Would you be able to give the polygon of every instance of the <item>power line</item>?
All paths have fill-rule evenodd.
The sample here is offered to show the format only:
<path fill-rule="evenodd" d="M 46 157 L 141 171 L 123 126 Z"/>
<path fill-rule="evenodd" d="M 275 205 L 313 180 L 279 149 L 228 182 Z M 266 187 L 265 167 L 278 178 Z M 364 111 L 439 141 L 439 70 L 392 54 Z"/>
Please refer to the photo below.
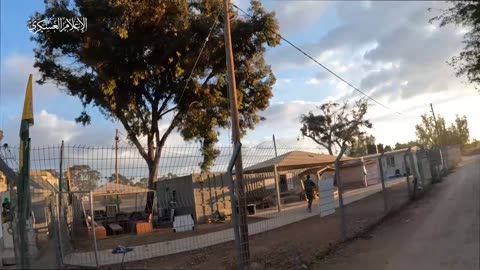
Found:
<path fill-rule="evenodd" d="M 333 71 L 318 61 L 308 54 L 303 50 L 285 38 L 280 34 L 281 33 L 276 32 L 274 33 L 279 36 L 281 40 L 285 41 L 286 42 L 298 51 L 317 64 L 333 75 L 340 80 L 345 83 L 353 89 L 357 91 L 363 95 L 377 104 L 380 105 L 385 108 L 393 111 L 397 114 L 403 116 L 405 115 L 385 105 L 368 95 L 364 92 L 351 84 Z M 234 4 L 230 4 L 233 6 L 238 10 L 240 11 L 251 18 L 253 18 L 253 16 L 249 14 L 245 11 Z"/>
<path fill-rule="evenodd" d="M 203 44 L 199 54 L 197 57 L 195 62 L 190 73 L 189 77 L 188 77 L 177 104 L 181 104 L 180 103 L 187 88 L 190 81 L 191 81 L 192 77 L 197 65 L 200 58 L 212 33 L 214 28 L 217 24 L 218 23 L 218 19 L 223 9 L 223 7 L 221 7 L 218 12 L 215 18 L 215 20 L 211 27 L 210 26 L 209 32 Z"/>

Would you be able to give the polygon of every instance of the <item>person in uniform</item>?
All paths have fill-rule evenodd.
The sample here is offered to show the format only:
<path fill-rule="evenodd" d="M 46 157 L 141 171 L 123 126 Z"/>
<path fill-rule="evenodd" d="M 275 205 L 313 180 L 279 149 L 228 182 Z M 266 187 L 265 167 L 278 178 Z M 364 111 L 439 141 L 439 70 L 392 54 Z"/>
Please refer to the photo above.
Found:
<path fill-rule="evenodd" d="M 306 209 L 310 212 L 312 211 L 311 209 L 313 198 L 314 200 L 314 189 L 316 186 L 314 182 L 310 179 L 310 175 L 307 175 L 306 179 L 304 182 L 305 195 L 306 195 L 308 203 L 308 208 Z"/>

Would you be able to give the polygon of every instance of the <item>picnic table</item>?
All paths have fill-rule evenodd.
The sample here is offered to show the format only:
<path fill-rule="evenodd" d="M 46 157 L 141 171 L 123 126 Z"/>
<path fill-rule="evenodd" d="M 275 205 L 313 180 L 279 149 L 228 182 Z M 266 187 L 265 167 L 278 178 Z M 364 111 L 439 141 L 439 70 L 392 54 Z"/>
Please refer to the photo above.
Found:
<path fill-rule="evenodd" d="M 109 229 L 113 232 L 112 233 L 116 235 L 124 231 L 123 230 L 123 229 L 119 224 L 115 223 L 109 223 L 108 225 Z"/>

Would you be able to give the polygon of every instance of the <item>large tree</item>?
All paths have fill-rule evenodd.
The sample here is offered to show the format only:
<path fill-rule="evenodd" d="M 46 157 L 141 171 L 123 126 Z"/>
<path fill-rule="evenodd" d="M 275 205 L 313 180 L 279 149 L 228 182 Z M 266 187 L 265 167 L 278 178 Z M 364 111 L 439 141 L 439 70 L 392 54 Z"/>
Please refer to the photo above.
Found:
<path fill-rule="evenodd" d="M 133 180 L 134 180 L 133 178 L 129 178 L 121 174 L 118 174 L 118 183 L 121 184 L 125 185 L 129 185 L 133 186 L 134 185 Z M 108 181 L 112 183 L 116 183 L 117 179 L 116 175 L 114 172 L 109 178 L 108 176 Z"/>
<path fill-rule="evenodd" d="M 450 138 L 449 139 L 449 143 L 459 145 L 464 145 L 468 142 L 470 137 L 468 125 L 468 121 L 465 115 L 461 117 L 457 115 L 453 124 L 452 122 L 450 126 L 448 129 Z"/>
<path fill-rule="evenodd" d="M 372 128 L 372 123 L 364 118 L 368 108 L 368 103 L 366 99 L 361 99 L 352 104 L 346 102 L 342 104 L 331 102 L 326 103 L 318 107 L 320 114 L 316 115 L 312 112 L 299 116 L 302 126 L 300 130 L 302 136 L 312 139 L 313 141 L 327 149 L 331 156 L 336 152 L 336 148 L 341 149 L 343 145 L 351 145 L 357 138 L 366 135 L 365 128 Z"/>
<path fill-rule="evenodd" d="M 416 141 L 410 141 L 406 143 L 401 143 L 397 142 L 395 145 L 394 150 L 398 150 L 412 147 L 419 146 L 420 146 L 418 142 Z"/>
<path fill-rule="evenodd" d="M 449 63 L 451 65 L 456 69 L 456 75 L 458 76 L 467 75 L 468 80 L 475 86 L 477 90 L 480 90 L 480 7 L 480 1 L 450 1 L 452 5 L 448 9 L 442 10 L 441 14 L 431 19 L 430 22 L 439 21 L 441 27 L 449 24 L 453 24 L 464 27 L 467 31 L 464 35 L 464 40 L 463 42 L 465 45 L 462 52 L 458 55 L 453 57 Z"/>
<path fill-rule="evenodd" d="M 469 134 L 468 123 L 466 116 L 461 117 L 457 115 L 454 123 L 453 123 L 447 128 L 445 120 L 441 115 L 437 115 L 437 121 L 435 124 L 434 118 L 425 114 L 421 115 L 421 123 L 416 125 L 416 129 L 417 143 L 426 147 L 430 148 L 436 145 L 444 146 L 445 145 L 453 145 L 457 144 L 462 145 L 468 142 L 469 138 Z"/>
<path fill-rule="evenodd" d="M 353 139 L 352 142 L 350 150 L 347 154 L 348 156 L 353 157 L 361 157 L 367 155 L 367 145 L 375 145 L 375 141 L 376 141 L 375 137 L 372 135 L 367 135 L 369 136 L 363 135 L 361 135 L 356 138 Z"/>
<path fill-rule="evenodd" d="M 88 165 L 74 165 L 69 168 L 69 175 L 72 184 L 72 188 L 82 191 L 93 191 L 97 187 L 100 182 L 101 178 L 101 173 L 93 169 Z M 66 172 L 66 178 L 68 175 Z"/>
<path fill-rule="evenodd" d="M 213 146 L 218 140 L 218 128 L 229 126 L 229 104 L 227 86 L 224 35 L 222 24 L 222 0 L 189 1 L 185 0 L 77 0 L 73 3 L 63 0 L 46 1 L 45 12 L 34 14 L 35 18 L 68 17 L 80 16 L 89 19 L 86 32 L 69 32 L 47 31 L 36 34 L 33 39 L 37 44 L 35 51 L 35 65 L 42 75 L 39 84 L 51 79 L 68 94 L 79 98 L 85 106 L 94 105 L 109 119 L 118 120 L 127 131 L 129 140 L 134 144 L 148 165 L 149 171 L 148 187 L 153 188 L 163 147 L 172 130 L 178 130 L 185 140 L 196 140 L 201 143 L 203 157 L 202 170 L 208 170 L 218 153 Z M 275 78 L 269 66 L 264 61 L 265 46 L 276 46 L 280 40 L 277 34 L 278 24 L 273 13 L 266 12 L 258 1 L 252 1 L 249 11 L 253 17 L 241 18 L 233 11 L 232 28 L 232 38 L 237 87 L 239 99 L 240 124 L 243 134 L 263 119 L 257 114 L 268 106 Z M 76 120 L 87 125 L 91 119 L 85 109 Z M 149 196 L 147 206 L 153 204 L 153 197 Z M 146 137 L 146 148 L 140 141 Z M 164 131 L 159 128 L 161 124 L 166 125 Z"/>

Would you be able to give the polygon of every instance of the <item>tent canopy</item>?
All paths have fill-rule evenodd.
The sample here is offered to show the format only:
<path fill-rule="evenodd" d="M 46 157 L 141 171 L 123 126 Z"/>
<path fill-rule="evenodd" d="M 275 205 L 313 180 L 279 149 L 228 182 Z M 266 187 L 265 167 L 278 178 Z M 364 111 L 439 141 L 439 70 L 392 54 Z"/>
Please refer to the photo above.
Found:
<path fill-rule="evenodd" d="M 318 167 L 314 167 L 306 170 L 299 174 L 300 178 L 301 177 L 308 175 L 315 174 L 313 175 L 321 174 L 326 171 L 335 171 L 334 167 L 330 166 L 322 166 Z"/>
<path fill-rule="evenodd" d="M 99 196 L 120 195 L 133 194 L 144 193 L 152 192 L 154 191 L 149 189 L 133 186 L 125 185 L 123 184 L 119 184 L 111 182 L 98 188 L 94 190 L 93 195 L 94 196 Z"/>
<path fill-rule="evenodd" d="M 319 154 L 315 153 L 300 151 L 292 151 L 279 156 L 259 163 L 244 169 L 245 173 L 254 173 L 269 172 L 273 171 L 273 166 L 276 165 L 279 171 L 312 168 L 310 167 L 326 166 L 331 165 L 335 162 L 336 156 L 332 155 Z M 354 158 L 346 157 L 342 157 L 341 161 L 346 160 L 351 160 Z"/>
<path fill-rule="evenodd" d="M 310 168 L 306 170 L 298 175 L 303 176 L 311 174 L 321 174 L 325 171 L 335 171 L 335 167 L 334 164 L 330 164 L 332 165 L 322 166 L 318 166 Z M 362 163 L 361 159 L 348 158 L 347 160 L 343 161 L 340 167 L 342 168 L 346 168 L 358 166 L 362 166 Z M 366 165 L 376 162 L 373 160 L 365 160 L 363 163 L 364 164 Z"/>

